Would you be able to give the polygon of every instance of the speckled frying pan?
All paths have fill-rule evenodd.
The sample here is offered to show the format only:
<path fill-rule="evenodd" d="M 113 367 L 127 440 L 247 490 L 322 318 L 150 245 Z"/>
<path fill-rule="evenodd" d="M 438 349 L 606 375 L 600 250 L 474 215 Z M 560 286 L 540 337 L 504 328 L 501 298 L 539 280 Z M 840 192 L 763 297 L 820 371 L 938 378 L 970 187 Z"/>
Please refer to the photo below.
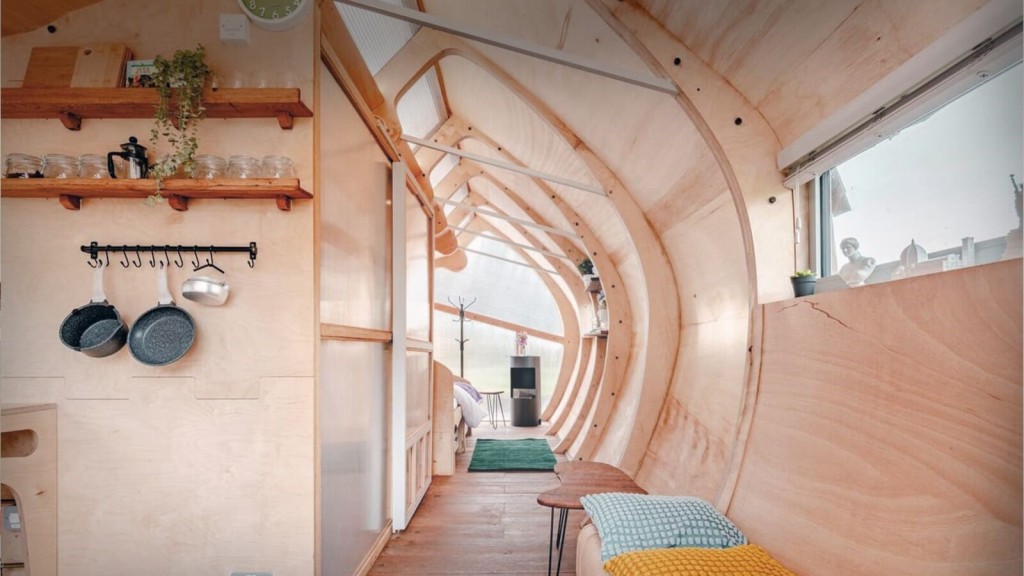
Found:
<path fill-rule="evenodd" d="M 142 363 L 152 366 L 163 366 L 179 360 L 189 351 L 195 340 L 195 325 L 190 315 L 183 309 L 175 305 L 168 289 L 166 268 L 162 266 L 157 269 L 158 306 L 147 311 L 134 322 L 128 335 L 128 346 L 133 357 Z"/>
<path fill-rule="evenodd" d="M 128 329 L 117 310 L 107 302 L 103 287 L 103 266 L 101 259 L 93 271 L 93 282 L 92 297 L 89 304 L 75 309 L 62 321 L 59 332 L 62 343 L 73 350 L 80 351 L 91 357 L 103 357 L 111 355 L 120 350 L 126 342 Z"/>

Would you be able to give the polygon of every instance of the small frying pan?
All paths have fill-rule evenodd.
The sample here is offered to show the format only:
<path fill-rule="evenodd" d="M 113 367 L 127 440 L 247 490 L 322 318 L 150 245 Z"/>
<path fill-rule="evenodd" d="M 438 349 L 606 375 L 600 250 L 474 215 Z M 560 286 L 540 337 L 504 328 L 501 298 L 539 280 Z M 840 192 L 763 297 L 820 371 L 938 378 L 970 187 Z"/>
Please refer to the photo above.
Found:
<path fill-rule="evenodd" d="M 160 266 L 157 270 L 158 305 L 148 310 L 135 321 L 128 335 L 128 346 L 133 357 L 144 364 L 152 366 L 162 366 L 175 362 L 184 356 L 195 342 L 195 326 L 192 318 L 185 310 L 175 305 L 168 288 L 166 267 Z"/>
<path fill-rule="evenodd" d="M 182 295 L 186 298 L 204 305 L 215 306 L 223 305 L 229 296 L 230 288 L 225 281 L 205 276 L 196 276 L 187 280 L 182 284 L 181 291 Z"/>
<path fill-rule="evenodd" d="M 61 342 L 68 347 L 92 357 L 105 357 L 113 354 L 122 348 L 126 342 L 128 329 L 117 310 L 107 302 L 103 287 L 103 262 L 98 261 L 93 273 L 93 289 L 90 303 L 74 310 L 62 321 L 59 331 Z"/>

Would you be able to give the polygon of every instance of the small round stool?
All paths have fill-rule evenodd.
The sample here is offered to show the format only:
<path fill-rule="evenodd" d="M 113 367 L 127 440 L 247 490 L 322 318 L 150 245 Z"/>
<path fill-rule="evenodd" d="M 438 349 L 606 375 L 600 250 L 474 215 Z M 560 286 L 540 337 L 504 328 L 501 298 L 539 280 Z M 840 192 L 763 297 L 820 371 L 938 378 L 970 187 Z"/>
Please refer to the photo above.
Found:
<path fill-rule="evenodd" d="M 502 424 L 505 425 L 505 417 L 500 397 L 504 391 L 488 392 L 481 391 L 480 394 L 486 396 L 487 408 L 492 426 L 495 430 L 498 427 L 495 419 L 496 413 L 500 410 L 502 417 Z"/>

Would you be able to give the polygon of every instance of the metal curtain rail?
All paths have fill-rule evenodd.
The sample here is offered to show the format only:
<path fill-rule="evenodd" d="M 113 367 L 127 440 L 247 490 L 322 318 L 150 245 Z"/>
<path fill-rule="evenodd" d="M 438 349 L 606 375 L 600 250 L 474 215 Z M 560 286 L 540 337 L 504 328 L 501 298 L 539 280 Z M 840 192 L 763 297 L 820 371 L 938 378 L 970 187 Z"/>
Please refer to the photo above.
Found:
<path fill-rule="evenodd" d="M 443 204 L 459 208 L 482 215 L 495 218 L 514 223 L 543 230 L 552 233 L 575 239 L 579 237 L 577 234 L 549 226 L 544 225 L 528 220 L 513 217 L 490 211 L 474 205 L 457 202 L 442 198 L 437 201 Z"/>
<path fill-rule="evenodd" d="M 811 167 L 817 162 L 830 155 L 860 137 L 885 120 L 911 107 L 941 88 L 968 68 L 981 60 L 991 53 L 1015 41 L 1019 43 L 1022 32 L 1022 21 L 1017 21 L 1014 25 L 995 36 L 977 45 L 967 55 L 913 89 L 901 95 L 894 101 L 874 111 L 869 117 L 781 169 L 784 178 L 788 180 Z"/>
<path fill-rule="evenodd" d="M 428 140 L 405 134 L 399 136 L 404 141 L 472 160 L 481 163 L 563 185 L 606 197 L 607 193 L 599 186 L 577 181 L 525 167 L 444 145 Z"/>
<path fill-rule="evenodd" d="M 547 273 L 552 275 L 559 276 L 560 274 L 556 271 L 514 260 L 492 254 L 482 251 L 460 246 L 458 249 L 464 252 L 476 254 L 508 263 L 528 268 Z"/>
<path fill-rule="evenodd" d="M 582 56 L 536 44 L 512 37 L 441 18 L 431 14 L 376 0 L 338 0 L 342 3 L 374 12 L 385 16 L 402 20 L 462 37 L 576 69 L 672 95 L 679 93 L 676 86 L 671 80 L 646 73 L 604 65 L 598 62 Z"/>
<path fill-rule="evenodd" d="M 492 241 L 532 251 L 552 257 L 574 262 L 573 259 L 567 256 L 529 245 L 515 242 L 496 237 L 489 234 L 476 231 L 461 227 L 449 225 L 450 229 L 482 237 Z"/>

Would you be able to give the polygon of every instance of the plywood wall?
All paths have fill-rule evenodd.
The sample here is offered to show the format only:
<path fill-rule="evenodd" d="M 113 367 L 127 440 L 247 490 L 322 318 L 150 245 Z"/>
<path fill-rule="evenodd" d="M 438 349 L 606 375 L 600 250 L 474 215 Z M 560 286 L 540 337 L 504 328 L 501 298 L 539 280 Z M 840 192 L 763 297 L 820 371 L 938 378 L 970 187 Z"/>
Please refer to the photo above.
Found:
<path fill-rule="evenodd" d="M 314 346 L 312 203 L 296 201 L 291 212 L 281 212 L 269 201 L 195 200 L 186 212 L 174 212 L 166 204 L 149 207 L 136 200 L 85 200 L 79 212 L 66 211 L 54 200 L 3 199 L 2 212 L 4 305 L 0 316 L 5 336 L 1 344 L 0 395 L 4 404 L 56 403 L 58 416 L 59 568 L 63 574 L 164 573 L 171 571 L 226 574 L 234 570 L 264 570 L 282 574 L 311 574 L 314 554 Z M 198 324 L 197 343 L 183 360 L 159 369 L 134 362 L 126 348 L 110 358 L 91 359 L 62 346 L 56 334 L 64 315 L 89 300 L 91 271 L 78 247 L 93 240 L 103 243 L 246 245 L 255 240 L 260 248 L 255 268 L 250 269 L 241 255 L 216 255 L 233 290 L 225 307 L 208 308 L 181 298 L 179 288 L 190 269 L 171 269 L 172 293 Z M 124 42 L 142 59 L 202 43 L 216 72 L 257 69 L 293 74 L 312 108 L 313 17 L 291 31 L 273 34 L 254 27 L 249 47 L 230 47 L 217 41 L 217 15 L 239 11 L 233 0 L 145 3 L 108 0 L 58 18 L 54 35 L 41 30 L 3 38 L 3 87 L 18 86 L 32 46 Z M 151 121 L 86 119 L 80 132 L 68 132 L 56 120 L 3 120 L 3 152 L 84 154 L 112 151 L 134 134 L 145 144 Z M 264 155 L 274 153 L 292 157 L 304 186 L 312 190 L 312 119 L 298 119 L 292 131 L 281 131 L 274 119 L 212 120 L 202 124 L 200 153 Z M 143 268 L 122 268 L 117 255 L 106 278 L 107 296 L 130 323 L 156 303 L 155 276 L 146 253 Z"/>
<path fill-rule="evenodd" d="M 761 373 L 749 436 L 740 439 L 742 462 L 728 514 L 753 542 L 764 546 L 796 573 L 867 575 L 883 574 L 1013 574 L 1021 572 L 1022 446 L 1022 276 L 1021 259 L 762 306 L 764 330 Z"/>

